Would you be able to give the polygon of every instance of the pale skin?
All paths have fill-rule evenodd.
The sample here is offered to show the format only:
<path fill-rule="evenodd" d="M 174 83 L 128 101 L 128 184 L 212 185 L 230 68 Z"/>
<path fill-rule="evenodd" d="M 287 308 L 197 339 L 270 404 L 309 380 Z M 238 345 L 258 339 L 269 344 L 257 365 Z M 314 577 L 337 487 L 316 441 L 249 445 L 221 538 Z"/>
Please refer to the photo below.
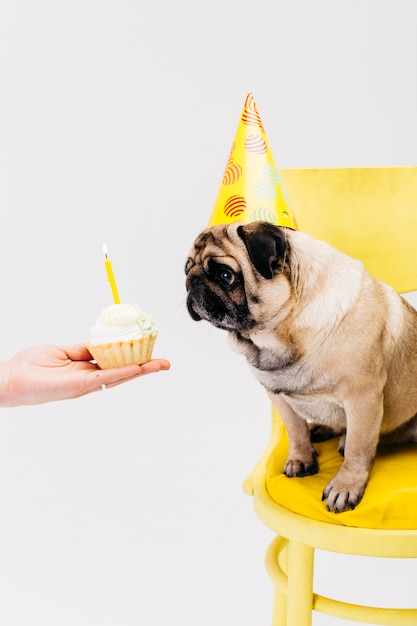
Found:
<path fill-rule="evenodd" d="M 20 352 L 13 357 L 0 363 L 0 407 L 13 407 L 23 405 L 32 405 L 81 397 L 89 393 L 103 390 L 102 385 L 106 385 L 107 389 L 135 379 L 141 376 L 170 369 L 170 362 L 164 359 L 153 359 L 142 365 L 131 365 L 113 369 L 101 370 L 96 364 L 91 362 L 92 358 L 90 354 L 83 344 L 68 346 L 46 345 L 29 348 Z"/>

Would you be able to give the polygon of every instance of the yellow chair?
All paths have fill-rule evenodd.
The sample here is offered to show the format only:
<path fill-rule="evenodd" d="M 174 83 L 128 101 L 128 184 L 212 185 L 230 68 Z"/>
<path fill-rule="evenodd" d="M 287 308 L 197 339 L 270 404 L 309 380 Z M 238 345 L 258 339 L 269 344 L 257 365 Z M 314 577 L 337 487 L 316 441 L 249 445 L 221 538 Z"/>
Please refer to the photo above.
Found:
<path fill-rule="evenodd" d="M 268 550 L 266 560 L 267 570 L 275 585 L 273 626 L 311 626 L 313 610 L 348 620 L 374 624 L 417 625 L 417 608 L 392 609 L 360 606 L 318 595 L 313 590 L 314 549 L 345 554 L 376 557 L 417 558 L 417 444 L 380 449 L 363 500 L 355 510 L 337 514 L 328 512 L 320 497 L 323 489 L 343 461 L 337 451 L 337 440 L 332 440 L 315 445 L 319 453 L 319 473 L 310 477 L 288 479 L 282 472 L 288 449 L 286 430 L 277 411 L 273 408 L 271 440 L 259 463 L 243 485 L 245 491 L 253 497 L 255 510 L 260 519 L 277 534 Z M 352 256 L 362 260 L 370 273 L 403 293 L 417 289 L 417 167 L 403 168 L 370 168 L 281 170 L 282 177 L 300 228 Z"/>

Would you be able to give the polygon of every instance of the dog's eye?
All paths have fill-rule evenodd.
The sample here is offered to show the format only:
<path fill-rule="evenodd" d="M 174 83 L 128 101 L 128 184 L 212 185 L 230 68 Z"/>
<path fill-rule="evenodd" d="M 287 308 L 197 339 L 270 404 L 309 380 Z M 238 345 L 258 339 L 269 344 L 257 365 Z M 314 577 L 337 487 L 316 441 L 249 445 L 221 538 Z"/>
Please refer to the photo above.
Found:
<path fill-rule="evenodd" d="M 218 277 L 219 281 L 226 287 L 228 287 L 232 286 L 235 281 L 236 277 L 234 273 L 232 271 L 225 269 L 223 269 L 219 271 Z"/>

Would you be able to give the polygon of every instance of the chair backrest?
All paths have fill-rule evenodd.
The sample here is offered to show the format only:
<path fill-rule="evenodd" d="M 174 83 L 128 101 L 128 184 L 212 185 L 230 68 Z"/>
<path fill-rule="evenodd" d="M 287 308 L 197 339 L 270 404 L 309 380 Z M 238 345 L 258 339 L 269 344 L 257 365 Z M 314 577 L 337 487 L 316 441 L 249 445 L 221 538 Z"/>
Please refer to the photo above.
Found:
<path fill-rule="evenodd" d="M 319 239 L 326 241 L 338 249 L 363 262 L 370 274 L 389 284 L 399 292 L 403 293 L 417 289 L 417 167 L 386 168 L 281 169 L 282 179 L 300 229 Z"/>

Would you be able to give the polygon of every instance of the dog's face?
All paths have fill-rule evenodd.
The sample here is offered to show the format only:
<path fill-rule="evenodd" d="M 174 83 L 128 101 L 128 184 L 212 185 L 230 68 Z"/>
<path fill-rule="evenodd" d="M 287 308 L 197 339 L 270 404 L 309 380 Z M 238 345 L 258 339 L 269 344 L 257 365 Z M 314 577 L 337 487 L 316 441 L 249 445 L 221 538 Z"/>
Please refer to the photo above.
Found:
<path fill-rule="evenodd" d="M 217 327 L 230 331 L 242 332 L 251 330 L 262 323 L 270 286 L 279 277 L 284 283 L 281 290 L 282 302 L 288 297 L 289 283 L 287 277 L 290 259 L 290 249 L 286 236 L 285 230 L 266 222 L 257 222 L 246 224 L 236 222 L 232 224 L 215 226 L 206 229 L 196 238 L 185 267 L 188 311 L 194 320 L 205 319 Z M 269 305 L 268 321 L 274 313 Z M 275 297 L 275 306 L 279 308 L 281 302 Z"/>

